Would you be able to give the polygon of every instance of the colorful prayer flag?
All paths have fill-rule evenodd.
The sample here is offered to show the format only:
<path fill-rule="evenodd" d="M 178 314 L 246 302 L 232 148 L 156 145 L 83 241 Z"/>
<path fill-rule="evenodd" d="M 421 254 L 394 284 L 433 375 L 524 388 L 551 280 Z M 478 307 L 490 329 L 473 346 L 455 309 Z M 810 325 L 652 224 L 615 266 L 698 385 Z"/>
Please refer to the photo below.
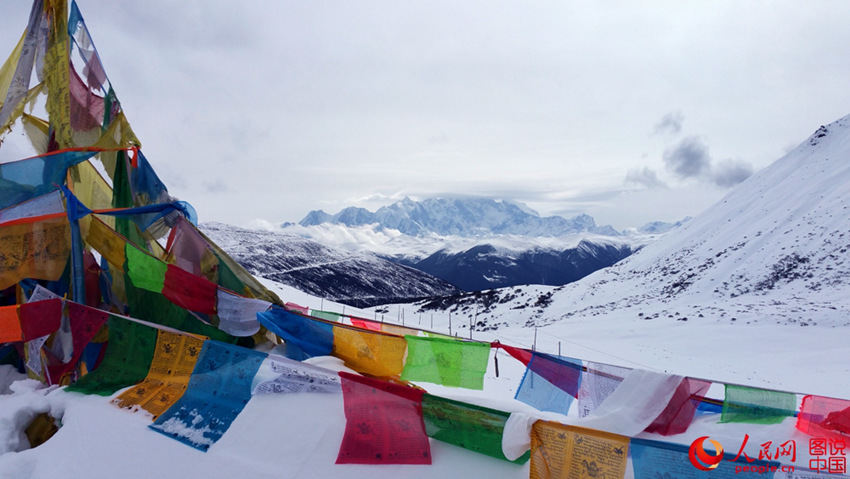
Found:
<path fill-rule="evenodd" d="M 74 369 L 86 346 L 105 323 L 109 316 L 107 312 L 68 301 L 67 303 L 68 315 L 70 323 L 73 348 L 71 359 L 68 363 L 63 363 L 57 359 L 49 360 L 47 371 L 52 384 L 59 384 L 62 377 Z"/>
<path fill-rule="evenodd" d="M 732 385 L 725 385 L 725 397 L 720 422 L 724 423 L 731 422 L 741 422 L 759 424 L 779 424 L 787 417 L 794 416 L 796 409 L 796 397 L 793 393 L 789 393 Z"/>
<path fill-rule="evenodd" d="M 333 330 L 333 355 L 344 360 L 347 366 L 361 373 L 379 377 L 399 377 L 404 367 L 404 359 L 407 343 L 404 338 L 383 333 L 358 330 L 341 326 L 335 326 Z"/>
<path fill-rule="evenodd" d="M 24 341 L 30 341 L 40 337 L 48 335 L 58 330 L 61 322 L 63 300 L 58 298 L 40 301 L 30 302 L 20 305 L 19 314 Z"/>
<path fill-rule="evenodd" d="M 184 393 L 188 385 L 190 377 L 203 346 L 204 339 L 189 335 L 159 330 L 154 355 L 150 365 L 150 369 L 145 379 L 140 383 L 129 389 L 114 399 L 113 403 L 120 407 L 129 408 L 138 406 L 150 413 L 155 419 L 177 401 Z"/>
<path fill-rule="evenodd" d="M 696 412 L 697 407 L 711 386 L 711 382 L 690 378 L 684 378 L 677 388 L 666 407 L 659 415 L 644 431 L 664 435 L 671 435 L 684 433 L 690 425 Z"/>
<path fill-rule="evenodd" d="M 303 392 L 314 393 L 341 393 L 341 381 L 338 373 L 306 363 L 292 360 L 278 356 L 269 356 L 262 364 L 252 383 L 252 394 L 291 393 Z"/>
<path fill-rule="evenodd" d="M 801 431 L 813 437 L 823 437 L 844 438 L 850 436 L 850 401 L 841 399 L 809 395 L 803 396 L 800 412 L 797 417 L 796 428 Z"/>
<path fill-rule="evenodd" d="M 219 329 L 235 336 L 243 337 L 252 335 L 258 332 L 260 328 L 260 324 L 256 314 L 267 310 L 272 306 L 270 302 L 263 300 L 251 298 L 245 298 L 235 295 L 223 290 L 218 290 L 216 310 L 219 317 Z"/>
<path fill-rule="evenodd" d="M 490 343 L 469 342 L 457 340 L 438 338 L 430 338 L 407 335 L 408 355 L 401 377 L 404 381 L 419 381 L 463 388 L 483 390 L 483 378 L 486 371 L 490 348 Z"/>
<path fill-rule="evenodd" d="M 65 216 L 56 218 L 44 217 L 27 218 L 0 227 L 0 290 L 5 289 L 26 278 L 40 279 L 54 281 L 60 279 L 70 256 L 71 248 L 70 226 Z"/>
<path fill-rule="evenodd" d="M 601 477 L 613 479 L 623 479 L 625 472 L 629 446 L 629 437 L 547 421 L 539 420 L 533 424 L 531 436 L 531 456 L 530 479 L 564 479 L 576 477 Z"/>
<path fill-rule="evenodd" d="M 338 464 L 431 464 L 430 446 L 425 431 L 422 414 L 422 401 L 423 391 L 361 376 L 340 372 L 343 393 L 346 422 L 345 432 L 336 462 Z"/>
<path fill-rule="evenodd" d="M 567 415 L 574 398 L 573 392 L 578 393 L 582 364 L 580 360 L 561 358 L 549 357 L 534 353 L 514 398 L 543 411 L 548 411 Z"/>
<path fill-rule="evenodd" d="M 65 390 L 79 392 L 85 394 L 95 394 L 107 396 L 122 388 L 136 384 L 143 380 L 147 375 L 154 355 L 157 338 L 157 330 L 149 326 L 130 320 L 111 316 L 108 320 L 109 334 L 107 348 L 103 359 L 99 367 L 94 371 L 87 374 L 71 385 Z"/>
<path fill-rule="evenodd" d="M 185 309 L 206 314 L 215 314 L 216 310 L 217 285 L 202 277 L 194 275 L 168 263 L 164 278 L 162 294 L 175 304 Z"/>
<path fill-rule="evenodd" d="M 22 330 L 18 314 L 18 306 L 15 305 L 0 307 L 0 344 L 10 342 L 17 342 L 23 340 Z"/>
<path fill-rule="evenodd" d="M 333 326 L 329 324 L 296 314 L 279 307 L 273 307 L 267 311 L 257 314 L 258 321 L 270 331 L 283 339 L 286 343 L 286 357 L 297 360 L 302 360 L 310 357 L 330 355 L 333 349 Z"/>
<path fill-rule="evenodd" d="M 126 243 L 125 251 L 127 266 L 127 273 L 135 287 L 156 293 L 161 293 L 164 286 L 167 264 L 152 256 L 130 243 Z"/>
<path fill-rule="evenodd" d="M 508 460 L 502 450 L 502 442 L 504 429 L 510 413 L 427 394 L 422 397 L 422 411 L 426 432 L 429 437 L 502 460 Z M 512 462 L 523 464 L 528 461 L 530 454 L 526 454 Z"/>

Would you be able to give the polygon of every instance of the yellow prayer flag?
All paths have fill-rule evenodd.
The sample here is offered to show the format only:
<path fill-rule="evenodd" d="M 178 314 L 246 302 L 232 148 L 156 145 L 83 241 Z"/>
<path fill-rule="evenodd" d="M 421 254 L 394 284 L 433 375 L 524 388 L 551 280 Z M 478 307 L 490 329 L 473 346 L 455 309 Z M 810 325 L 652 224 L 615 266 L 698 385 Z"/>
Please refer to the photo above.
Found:
<path fill-rule="evenodd" d="M 187 388 L 190 377 L 203 345 L 204 338 L 160 330 L 157 337 L 157 342 L 154 354 L 147 377 L 142 382 L 118 396 L 112 402 L 120 407 L 132 408 L 137 405 L 152 414 L 154 419 L 163 413 L 181 397 Z"/>
<path fill-rule="evenodd" d="M 22 53 L 24 41 L 26 37 L 26 30 L 25 30 L 18 43 L 13 50 L 10 55 L 0 68 L 0 105 L 1 107 L 6 98 L 15 72 Z"/>
<path fill-rule="evenodd" d="M 105 258 L 112 265 L 118 270 L 122 270 L 125 260 L 125 247 L 126 241 L 116 232 L 110 228 L 102 221 L 98 218 L 93 218 L 85 224 L 81 221 L 81 231 L 86 243 L 93 248 Z"/>
<path fill-rule="evenodd" d="M 401 374 L 403 367 L 403 362 L 407 344 L 404 338 L 390 335 L 336 326 L 333 330 L 334 338 L 333 355 L 344 360 L 347 366 L 361 373 L 379 377 L 395 377 Z"/>
<path fill-rule="evenodd" d="M 70 255 L 71 249 L 70 226 L 65 216 L 56 218 L 44 219 L 35 218 L 0 228 L 0 290 L 7 288 L 26 278 L 31 278 L 55 281 L 61 277 Z"/>
<path fill-rule="evenodd" d="M 612 479 L 623 478 L 625 474 L 629 442 L 629 437 L 547 421 L 540 420 L 533 423 L 531 435 L 531 452 L 530 479 L 561 479 L 587 477 L 603 477 Z"/>

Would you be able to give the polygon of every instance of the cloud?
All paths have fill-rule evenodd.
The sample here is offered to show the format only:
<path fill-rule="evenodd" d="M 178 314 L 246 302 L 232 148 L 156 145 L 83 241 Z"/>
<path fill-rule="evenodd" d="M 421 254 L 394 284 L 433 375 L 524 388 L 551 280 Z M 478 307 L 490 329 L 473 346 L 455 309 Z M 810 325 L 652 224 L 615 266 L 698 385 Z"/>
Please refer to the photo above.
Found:
<path fill-rule="evenodd" d="M 672 172 L 676 176 L 681 179 L 704 177 L 709 171 L 711 167 L 711 159 L 708 152 L 708 148 L 699 137 L 691 136 L 683 139 L 674 148 L 665 150 L 663 154 L 663 160 L 668 171 Z"/>
<path fill-rule="evenodd" d="M 229 187 L 224 181 L 220 179 L 215 180 L 209 183 L 209 181 L 204 183 L 204 187 L 207 192 L 212 193 L 221 193 L 229 191 Z"/>
<path fill-rule="evenodd" d="M 656 134 L 668 133 L 672 135 L 677 135 L 681 132 L 684 119 L 683 114 L 679 111 L 675 111 L 668 113 L 655 125 L 654 130 Z"/>
<path fill-rule="evenodd" d="M 711 181 L 720 187 L 727 188 L 737 185 L 753 174 L 754 168 L 748 163 L 741 160 L 734 160 L 730 159 L 719 162 L 712 170 L 711 175 Z"/>
<path fill-rule="evenodd" d="M 644 167 L 641 169 L 639 168 L 631 169 L 627 172 L 625 180 L 624 180 L 626 184 L 632 183 L 644 186 L 648 189 L 666 188 L 666 184 L 659 179 L 655 171 L 648 167 Z"/>

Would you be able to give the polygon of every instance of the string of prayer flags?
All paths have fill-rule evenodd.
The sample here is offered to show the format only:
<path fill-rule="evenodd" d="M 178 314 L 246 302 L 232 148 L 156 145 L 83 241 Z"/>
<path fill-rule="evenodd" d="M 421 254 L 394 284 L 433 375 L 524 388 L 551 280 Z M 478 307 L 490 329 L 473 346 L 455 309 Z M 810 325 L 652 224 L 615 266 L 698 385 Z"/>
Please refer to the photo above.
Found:
<path fill-rule="evenodd" d="M 150 365 L 150 369 L 145 379 L 140 383 L 124 392 L 112 401 L 117 406 L 127 408 L 138 406 L 150 413 L 155 419 L 176 402 L 184 393 L 189 383 L 190 377 L 203 346 L 203 338 L 159 330 L 154 355 Z"/>
<path fill-rule="evenodd" d="M 581 382 L 578 394 L 578 409 L 579 417 L 585 417 L 591 413 L 616 389 L 632 369 L 623 367 L 594 362 L 588 362 L 585 371 L 583 371 Z"/>
<path fill-rule="evenodd" d="M 404 367 L 404 359 L 407 343 L 403 337 L 381 333 L 359 330 L 342 326 L 335 326 L 333 332 L 333 355 L 343 360 L 347 366 L 361 373 L 379 377 L 397 377 L 401 374 Z"/>
<path fill-rule="evenodd" d="M 330 355 L 333 349 L 333 325 L 299 315 L 278 307 L 273 307 L 267 311 L 256 314 L 258 321 L 270 331 L 286 341 L 286 357 L 296 360 L 302 360 L 312 357 Z"/>
<path fill-rule="evenodd" d="M 580 360 L 550 356 L 545 356 L 538 353 L 534 353 L 515 396 L 516 399 L 539 410 L 554 412 L 566 415 L 571 407 L 574 397 L 578 392 L 582 364 Z"/>
<path fill-rule="evenodd" d="M 292 360 L 277 356 L 269 356 L 260 367 L 252 382 L 252 394 L 291 393 L 303 392 L 314 393 L 342 393 L 340 376 L 336 373 L 307 363 Z"/>
<path fill-rule="evenodd" d="M 217 288 L 216 284 L 208 280 L 185 271 L 174 265 L 168 264 L 164 277 L 162 294 L 175 304 L 187 310 L 208 314 L 215 314 L 216 310 Z"/>
<path fill-rule="evenodd" d="M 841 438 L 850 436 L 850 401 L 841 399 L 823 397 L 811 395 L 803 396 L 800 412 L 797 417 L 796 428 L 802 432 L 814 437 L 824 437 Z"/>
<path fill-rule="evenodd" d="M 421 337 L 410 335 L 405 335 L 408 346 L 408 355 L 401 376 L 401 380 L 428 382 L 448 386 L 479 390 L 483 389 L 483 378 L 486 371 L 490 348 L 490 343 L 471 342 L 433 337 Z"/>
<path fill-rule="evenodd" d="M 59 217 L 39 217 L 27 218 L 0 225 L 0 291 L 14 285 L 23 279 L 28 278 L 56 281 L 62 276 L 71 253 L 71 245 L 70 226 L 66 217 L 63 215 Z M 3 176 L 0 171 L 0 185 Z"/>
<path fill-rule="evenodd" d="M 684 479 L 732 479 L 741 477 L 740 472 L 769 472 L 778 470 L 779 463 L 774 461 L 766 461 L 748 457 L 743 454 L 736 458 L 732 454 L 726 453 L 713 468 L 700 470 L 692 463 L 692 459 L 689 455 L 689 446 L 643 439 L 631 438 L 630 443 L 630 452 L 635 479 L 672 477 Z M 708 439 L 701 443 L 701 447 L 711 451 L 708 456 L 716 456 L 717 451 L 713 448 Z M 704 467 L 713 466 L 710 464 L 700 464 Z"/>
<path fill-rule="evenodd" d="M 70 372 L 76 367 L 76 363 L 82 355 L 86 346 L 105 323 L 109 316 L 108 312 L 71 302 L 67 302 L 68 315 L 70 322 L 73 352 L 70 361 L 63 363 L 57 360 L 49 361 L 47 370 L 51 384 L 59 384 L 62 377 Z"/>
<path fill-rule="evenodd" d="M 48 335 L 58 330 L 61 322 L 63 303 L 62 299 L 56 298 L 38 301 L 31 301 L 20 305 L 19 314 L 24 341 L 31 341 L 37 338 Z"/>
<path fill-rule="evenodd" d="M 510 413 L 440 397 L 425 393 L 422 399 L 422 411 L 426 433 L 429 437 L 495 458 L 508 461 L 503 452 L 502 445 L 503 432 Z M 523 464 L 529 460 L 529 452 L 512 462 Z"/>
<path fill-rule="evenodd" d="M 115 317 L 108 318 L 109 338 L 103 360 L 97 369 L 85 375 L 65 389 L 69 391 L 107 396 L 122 388 L 136 384 L 143 380 L 147 375 L 154 355 L 157 338 L 157 330 L 149 326 L 137 322 Z"/>
<path fill-rule="evenodd" d="M 796 415 L 796 397 L 793 393 L 789 393 L 727 384 L 725 388 L 725 395 L 720 423 L 741 422 L 759 424 L 779 424 L 787 417 Z"/>
<path fill-rule="evenodd" d="M 690 425 L 696 412 L 697 407 L 711 386 L 711 382 L 690 378 L 684 378 L 677 388 L 666 407 L 659 415 L 644 431 L 664 435 L 671 435 L 684 433 Z"/>
<path fill-rule="evenodd" d="M 271 303 L 264 300 L 252 298 L 246 298 L 238 296 L 223 290 L 217 290 L 217 313 L 219 317 L 219 329 L 234 336 L 243 337 L 250 336 L 256 333 L 260 330 L 260 324 L 257 318 L 257 313 L 263 312 L 267 310 L 271 307 Z"/>
<path fill-rule="evenodd" d="M 207 451 L 226 431 L 251 398 L 251 383 L 267 354 L 214 340 L 208 340 L 204 343 L 184 393 L 177 402 L 162 414 L 149 427 L 161 433 L 199 450 Z"/>
<path fill-rule="evenodd" d="M 10 342 L 14 342 L 23 341 L 23 336 L 18 311 L 18 306 L 15 305 L 0 307 L 0 344 Z"/>
<path fill-rule="evenodd" d="M 564 479 L 576 477 L 603 477 L 607 479 L 622 479 L 625 474 L 629 445 L 629 437 L 547 421 L 539 420 L 532 425 L 531 440 L 531 450 L 530 479 Z"/>
<path fill-rule="evenodd" d="M 346 421 L 345 431 L 336 464 L 431 464 L 430 445 L 425 430 L 422 413 L 422 399 L 424 391 L 340 371 Z"/>

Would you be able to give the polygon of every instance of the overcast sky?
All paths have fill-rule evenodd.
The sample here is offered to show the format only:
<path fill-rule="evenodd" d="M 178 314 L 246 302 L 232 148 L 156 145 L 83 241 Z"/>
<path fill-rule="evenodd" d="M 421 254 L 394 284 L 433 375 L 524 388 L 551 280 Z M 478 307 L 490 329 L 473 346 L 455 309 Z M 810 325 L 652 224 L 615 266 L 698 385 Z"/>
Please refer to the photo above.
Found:
<path fill-rule="evenodd" d="M 400 199 L 473 195 L 524 202 L 544 215 L 592 214 L 597 222 L 621 229 L 654 220 L 674 221 L 704 210 L 752 172 L 758 171 L 807 138 L 817 128 L 850 113 L 850 9 L 844 1 L 530 1 L 359 1 L 77 0 L 117 95 L 150 161 L 173 195 L 193 203 L 201 218 L 245 226 L 266 222 L 298 221 L 313 208 L 333 213 L 352 204 L 373 210 Z M 8 56 L 27 23 L 29 1 L 5 0 L 0 7 L 0 57 Z"/>

